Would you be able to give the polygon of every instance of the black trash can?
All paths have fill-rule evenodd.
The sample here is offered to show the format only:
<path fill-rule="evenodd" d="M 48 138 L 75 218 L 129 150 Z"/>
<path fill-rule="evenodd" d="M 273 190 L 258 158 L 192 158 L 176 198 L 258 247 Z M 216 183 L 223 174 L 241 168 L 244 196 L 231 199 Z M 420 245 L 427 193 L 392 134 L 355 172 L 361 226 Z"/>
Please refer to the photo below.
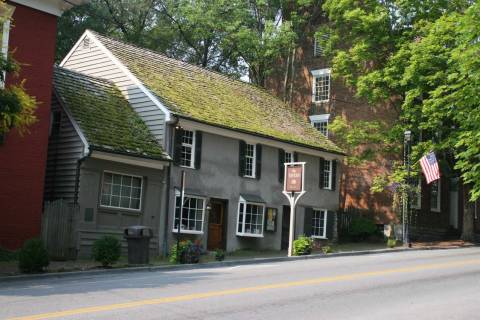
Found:
<path fill-rule="evenodd" d="M 130 226 L 124 230 L 124 237 L 127 241 L 128 247 L 128 263 L 134 265 L 149 264 L 149 246 L 150 240 L 153 236 L 153 232 L 151 228 L 144 226 Z"/>

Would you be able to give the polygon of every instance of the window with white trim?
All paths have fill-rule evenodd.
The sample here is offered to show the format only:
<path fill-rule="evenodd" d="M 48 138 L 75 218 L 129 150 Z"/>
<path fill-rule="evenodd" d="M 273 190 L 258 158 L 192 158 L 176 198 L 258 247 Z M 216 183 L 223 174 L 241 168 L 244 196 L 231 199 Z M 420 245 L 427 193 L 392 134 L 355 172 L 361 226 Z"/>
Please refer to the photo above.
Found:
<path fill-rule="evenodd" d="M 331 69 L 321 69 L 312 71 L 313 80 L 312 95 L 312 102 L 328 102 L 330 98 L 330 91 Z"/>
<path fill-rule="evenodd" d="M 9 33 L 10 31 L 10 20 L 6 20 L 6 21 L 2 23 L 0 21 L 0 54 L 5 58 L 7 58 L 8 52 Z M 0 88 L 4 88 L 4 81 L 6 74 L 4 71 L 2 75 L 0 78 Z"/>
<path fill-rule="evenodd" d="M 411 203 L 411 207 L 414 209 L 421 209 L 421 177 L 420 177 L 416 180 L 417 184 L 413 186 Z"/>
<path fill-rule="evenodd" d="M 238 208 L 237 231 L 236 235 L 242 236 L 259 237 L 263 237 L 263 233 L 264 217 L 265 206 L 262 204 L 246 202 L 247 201 L 240 201 Z"/>
<path fill-rule="evenodd" d="M 430 207 L 431 211 L 440 212 L 441 206 L 441 185 L 440 180 L 437 180 L 431 183 L 430 200 Z"/>
<path fill-rule="evenodd" d="M 322 56 L 324 52 L 324 48 L 322 46 L 322 41 L 324 41 L 328 40 L 329 36 L 328 34 L 322 34 L 320 37 L 317 35 L 314 36 L 314 47 L 313 49 L 314 57 Z"/>
<path fill-rule="evenodd" d="M 326 189 L 332 189 L 332 160 L 324 160 L 323 175 L 324 175 L 323 184 L 323 188 Z"/>
<path fill-rule="evenodd" d="M 180 160 L 180 165 L 185 167 L 192 168 L 194 167 L 194 161 L 195 139 L 195 131 L 183 130 L 181 149 Z"/>
<path fill-rule="evenodd" d="M 309 117 L 312 125 L 325 136 L 328 137 L 328 126 L 330 115 L 331 114 L 322 114 L 320 115 L 314 115 Z"/>
<path fill-rule="evenodd" d="M 313 209 L 312 216 L 312 237 L 317 238 L 326 238 L 327 220 L 327 210 L 323 209 Z"/>
<path fill-rule="evenodd" d="M 289 163 L 294 162 L 294 156 L 293 152 L 287 152 L 286 150 L 285 155 L 285 163 Z"/>
<path fill-rule="evenodd" d="M 205 210 L 205 199 L 200 197 L 190 196 L 184 195 L 183 211 L 181 217 L 181 233 L 203 233 L 203 226 Z M 173 232 L 178 232 L 178 225 L 180 213 L 181 197 L 178 193 L 175 199 L 175 215 L 173 228 Z"/>
<path fill-rule="evenodd" d="M 141 208 L 141 201 L 143 190 L 143 177 L 128 175 L 104 171 L 103 178 L 100 204 L 102 207 L 128 209 L 139 211 Z"/>
<path fill-rule="evenodd" d="M 255 178 L 256 166 L 256 145 L 252 144 L 246 144 L 245 151 L 245 172 L 244 176 L 247 177 Z"/>

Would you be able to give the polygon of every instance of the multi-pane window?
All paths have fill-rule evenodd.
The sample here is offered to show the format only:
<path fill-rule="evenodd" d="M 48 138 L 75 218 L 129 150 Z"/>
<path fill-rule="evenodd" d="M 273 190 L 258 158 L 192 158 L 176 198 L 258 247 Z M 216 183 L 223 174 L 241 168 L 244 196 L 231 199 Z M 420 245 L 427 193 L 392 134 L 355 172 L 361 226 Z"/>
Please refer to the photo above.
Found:
<path fill-rule="evenodd" d="M 328 40 L 328 34 L 324 34 L 320 36 L 320 39 L 317 34 L 314 38 L 314 56 L 317 57 L 323 55 L 324 48 L 322 46 L 322 41 L 324 41 Z"/>
<path fill-rule="evenodd" d="M 432 211 L 440 211 L 441 196 L 440 191 L 440 180 L 435 180 L 437 181 L 432 182 L 431 186 L 430 203 L 430 207 Z"/>
<path fill-rule="evenodd" d="M 180 160 L 180 165 L 186 167 L 193 168 L 194 164 L 194 157 L 195 139 L 195 135 L 194 131 L 184 130 L 183 129 L 182 142 Z"/>
<path fill-rule="evenodd" d="M 312 125 L 318 130 L 325 136 L 328 137 L 328 126 L 330 115 L 331 114 L 319 114 L 317 115 L 313 115 L 309 117 Z"/>
<path fill-rule="evenodd" d="M 245 151 L 245 176 L 248 177 L 255 177 L 256 153 L 256 146 L 252 144 L 246 144 Z"/>
<path fill-rule="evenodd" d="M 239 204 L 237 226 L 237 235 L 259 237 L 263 236 L 264 214 L 264 205 L 240 201 Z"/>
<path fill-rule="evenodd" d="M 332 189 L 332 161 L 330 160 L 324 160 L 323 169 L 323 188 L 326 189 Z"/>
<path fill-rule="evenodd" d="M 285 152 L 285 163 L 289 163 L 294 162 L 294 157 L 292 152 Z"/>
<path fill-rule="evenodd" d="M 318 70 L 312 71 L 313 79 L 313 99 L 312 97 L 313 102 L 328 102 L 330 97 L 330 69 L 322 69 Z"/>
<path fill-rule="evenodd" d="M 411 207 L 414 209 L 421 209 L 421 178 L 420 178 L 416 180 L 416 184 L 413 187 L 413 189 L 411 195 L 412 199 L 411 200 Z"/>
<path fill-rule="evenodd" d="M 327 210 L 321 209 L 314 209 L 312 215 L 312 236 L 315 237 L 322 238 L 326 238 L 327 215 Z"/>
<path fill-rule="evenodd" d="M 181 232 L 186 233 L 203 233 L 203 226 L 205 207 L 205 199 L 191 196 L 184 196 L 183 210 L 181 217 Z M 174 232 L 178 232 L 178 225 L 180 217 L 181 196 L 177 195 L 175 204 L 175 216 L 173 230 Z"/>
<path fill-rule="evenodd" d="M 313 122 L 313 126 L 325 136 L 329 135 L 328 134 L 328 120 L 319 120 Z"/>
<path fill-rule="evenodd" d="M 104 172 L 103 177 L 103 181 L 101 195 L 101 206 L 107 207 L 137 210 L 141 210 L 141 202 L 143 183 L 143 178 L 136 176 L 126 175 L 109 172 Z"/>
<path fill-rule="evenodd" d="M 2 23 L 0 21 L 0 55 L 2 55 L 2 57 L 6 58 L 8 53 L 8 45 L 10 26 L 10 20 L 6 20 L 6 21 Z M 3 72 L 0 76 L 0 88 L 4 87 L 5 72 Z"/>

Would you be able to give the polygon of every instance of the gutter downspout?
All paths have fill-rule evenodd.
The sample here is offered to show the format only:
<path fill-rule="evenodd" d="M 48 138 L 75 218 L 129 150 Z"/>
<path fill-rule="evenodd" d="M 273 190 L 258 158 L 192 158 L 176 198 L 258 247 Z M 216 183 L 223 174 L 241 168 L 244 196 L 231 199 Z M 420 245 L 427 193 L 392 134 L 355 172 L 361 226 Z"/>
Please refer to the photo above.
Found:
<path fill-rule="evenodd" d="M 166 208 L 166 212 L 164 222 L 164 226 L 163 249 L 163 257 L 166 257 L 168 253 L 168 223 L 169 219 L 170 201 L 171 174 L 172 171 L 170 167 L 174 165 L 172 160 L 172 163 L 168 166 L 167 175 L 166 180 L 167 178 L 166 186 L 167 190 L 166 191 L 166 202 L 165 200 Z M 167 126 L 167 130 L 169 133 L 169 143 L 166 149 L 168 150 L 168 154 L 173 155 L 173 132 L 172 128 L 174 128 L 180 119 L 172 114 L 171 126 Z"/>
<path fill-rule="evenodd" d="M 77 164 L 75 182 L 74 201 L 74 205 L 78 205 L 79 183 L 80 181 L 80 170 L 81 165 L 86 159 L 86 158 L 90 157 L 91 153 L 91 152 L 90 148 L 87 153 L 79 159 L 77 160 Z"/>

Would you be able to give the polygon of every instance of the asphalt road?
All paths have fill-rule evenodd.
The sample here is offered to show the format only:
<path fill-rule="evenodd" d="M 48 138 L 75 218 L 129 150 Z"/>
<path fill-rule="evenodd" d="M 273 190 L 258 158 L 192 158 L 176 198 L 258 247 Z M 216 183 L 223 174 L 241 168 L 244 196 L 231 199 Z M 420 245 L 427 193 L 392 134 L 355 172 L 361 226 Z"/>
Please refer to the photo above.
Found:
<path fill-rule="evenodd" d="M 480 248 L 421 251 L 283 262 L 229 267 L 162 272 L 142 272 L 8 282 L 0 283 L 0 319 L 163 319 L 286 319 L 290 320 L 311 319 L 480 319 Z"/>

